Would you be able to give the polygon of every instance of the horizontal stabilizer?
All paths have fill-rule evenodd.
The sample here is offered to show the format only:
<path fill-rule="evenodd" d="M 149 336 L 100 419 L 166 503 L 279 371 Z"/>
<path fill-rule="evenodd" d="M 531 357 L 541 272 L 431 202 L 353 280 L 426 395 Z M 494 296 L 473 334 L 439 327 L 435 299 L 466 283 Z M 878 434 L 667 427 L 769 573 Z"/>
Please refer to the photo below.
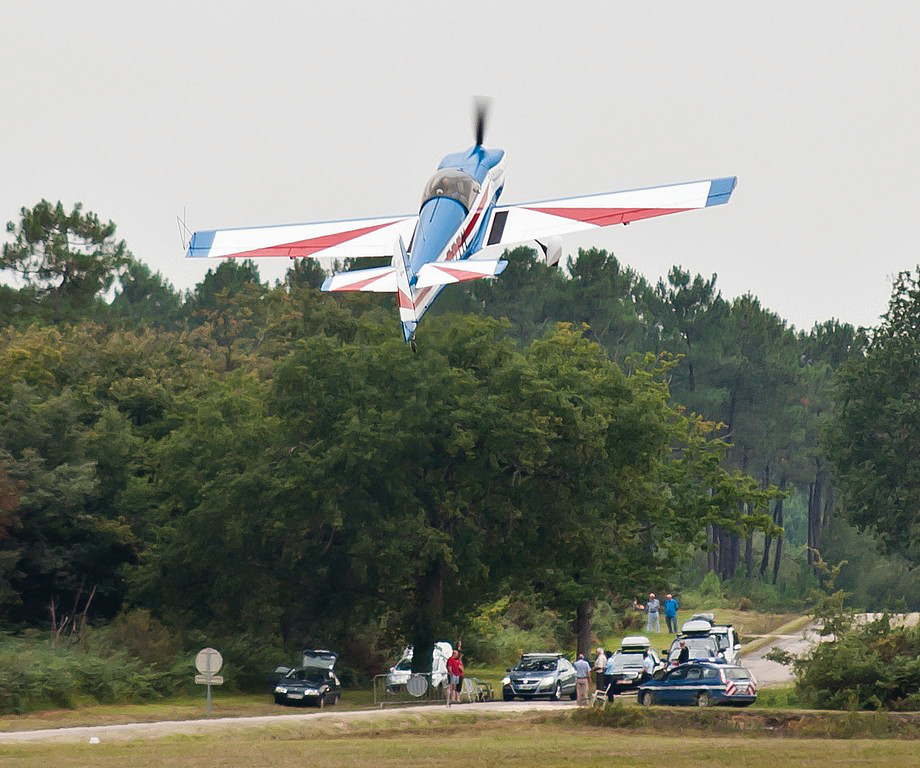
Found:
<path fill-rule="evenodd" d="M 464 260 L 462 261 L 447 261 L 426 263 L 419 271 L 416 287 L 421 288 L 444 285 L 500 275 L 507 265 L 507 261 L 499 260 Z"/>
<path fill-rule="evenodd" d="M 337 292 L 359 291 L 393 293 L 397 292 L 397 286 L 395 269 L 391 266 L 381 267 L 357 270 L 335 274 L 327 278 L 322 285 L 321 291 Z"/>

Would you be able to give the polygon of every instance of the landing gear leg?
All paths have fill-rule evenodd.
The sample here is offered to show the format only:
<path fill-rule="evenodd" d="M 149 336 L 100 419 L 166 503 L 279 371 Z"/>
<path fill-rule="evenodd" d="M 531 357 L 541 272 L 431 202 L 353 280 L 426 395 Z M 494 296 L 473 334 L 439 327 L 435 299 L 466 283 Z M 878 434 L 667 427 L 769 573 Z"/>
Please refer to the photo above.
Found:
<path fill-rule="evenodd" d="M 415 339 L 414 338 L 409 341 L 411 351 L 414 353 L 418 352 L 417 351 L 417 343 Z"/>

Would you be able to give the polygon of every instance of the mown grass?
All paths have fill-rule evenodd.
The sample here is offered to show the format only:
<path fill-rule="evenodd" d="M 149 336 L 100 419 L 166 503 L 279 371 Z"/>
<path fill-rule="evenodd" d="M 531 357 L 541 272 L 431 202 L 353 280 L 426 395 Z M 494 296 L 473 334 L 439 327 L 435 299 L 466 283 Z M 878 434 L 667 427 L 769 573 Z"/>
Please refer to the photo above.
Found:
<path fill-rule="evenodd" d="M 147 704 L 88 705 L 75 709 L 59 709 L 15 715 L 0 716 L 0 732 L 4 732 L 81 726 L 110 725 L 126 723 L 200 719 L 206 716 L 205 694 L 203 688 L 200 696 L 179 696 Z M 214 689 L 211 715 L 215 718 L 270 715 L 298 714 L 313 711 L 309 707 L 276 705 L 270 694 L 249 694 L 227 693 Z M 344 690 L 343 695 L 336 707 L 345 710 L 373 707 L 373 693 L 370 689 Z"/>
<path fill-rule="evenodd" d="M 63 768 L 94 766 L 101 768 L 130 765 L 208 768 L 285 764 L 361 768 L 396 766 L 403 768 L 456 765 L 553 768 L 560 766 L 646 768 L 680 764 L 681 768 L 816 768 L 836 768 L 846 766 L 892 768 L 916 764 L 916 742 L 893 740 L 779 739 L 772 737 L 688 734 L 653 726 L 646 733 L 580 727 L 560 717 L 522 717 L 514 718 L 435 715 L 424 718 L 392 718 L 384 722 L 328 723 L 320 727 L 298 722 L 285 727 L 229 731 L 216 735 L 166 738 L 97 744 L 42 744 L 0 747 L 0 761 L 6 768 L 34 768 L 47 765 Z"/>

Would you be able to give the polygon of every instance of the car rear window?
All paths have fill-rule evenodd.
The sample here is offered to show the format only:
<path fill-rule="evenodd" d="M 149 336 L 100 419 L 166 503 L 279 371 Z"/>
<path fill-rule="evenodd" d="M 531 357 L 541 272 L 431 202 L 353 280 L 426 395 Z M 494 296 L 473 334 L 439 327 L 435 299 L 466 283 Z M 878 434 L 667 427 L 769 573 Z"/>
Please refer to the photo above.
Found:
<path fill-rule="evenodd" d="M 750 679 L 750 673 L 745 669 L 737 667 L 729 667 L 724 670 L 726 678 L 730 680 L 746 680 Z"/>

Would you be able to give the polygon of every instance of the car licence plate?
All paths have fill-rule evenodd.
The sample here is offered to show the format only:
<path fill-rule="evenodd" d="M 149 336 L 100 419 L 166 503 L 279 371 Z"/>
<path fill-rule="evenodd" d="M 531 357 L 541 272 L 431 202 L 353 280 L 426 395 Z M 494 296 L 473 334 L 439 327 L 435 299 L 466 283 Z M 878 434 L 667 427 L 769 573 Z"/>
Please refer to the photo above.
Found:
<path fill-rule="evenodd" d="M 286 698 L 293 699 L 302 699 L 304 698 L 304 694 L 302 693 L 288 693 Z"/>

